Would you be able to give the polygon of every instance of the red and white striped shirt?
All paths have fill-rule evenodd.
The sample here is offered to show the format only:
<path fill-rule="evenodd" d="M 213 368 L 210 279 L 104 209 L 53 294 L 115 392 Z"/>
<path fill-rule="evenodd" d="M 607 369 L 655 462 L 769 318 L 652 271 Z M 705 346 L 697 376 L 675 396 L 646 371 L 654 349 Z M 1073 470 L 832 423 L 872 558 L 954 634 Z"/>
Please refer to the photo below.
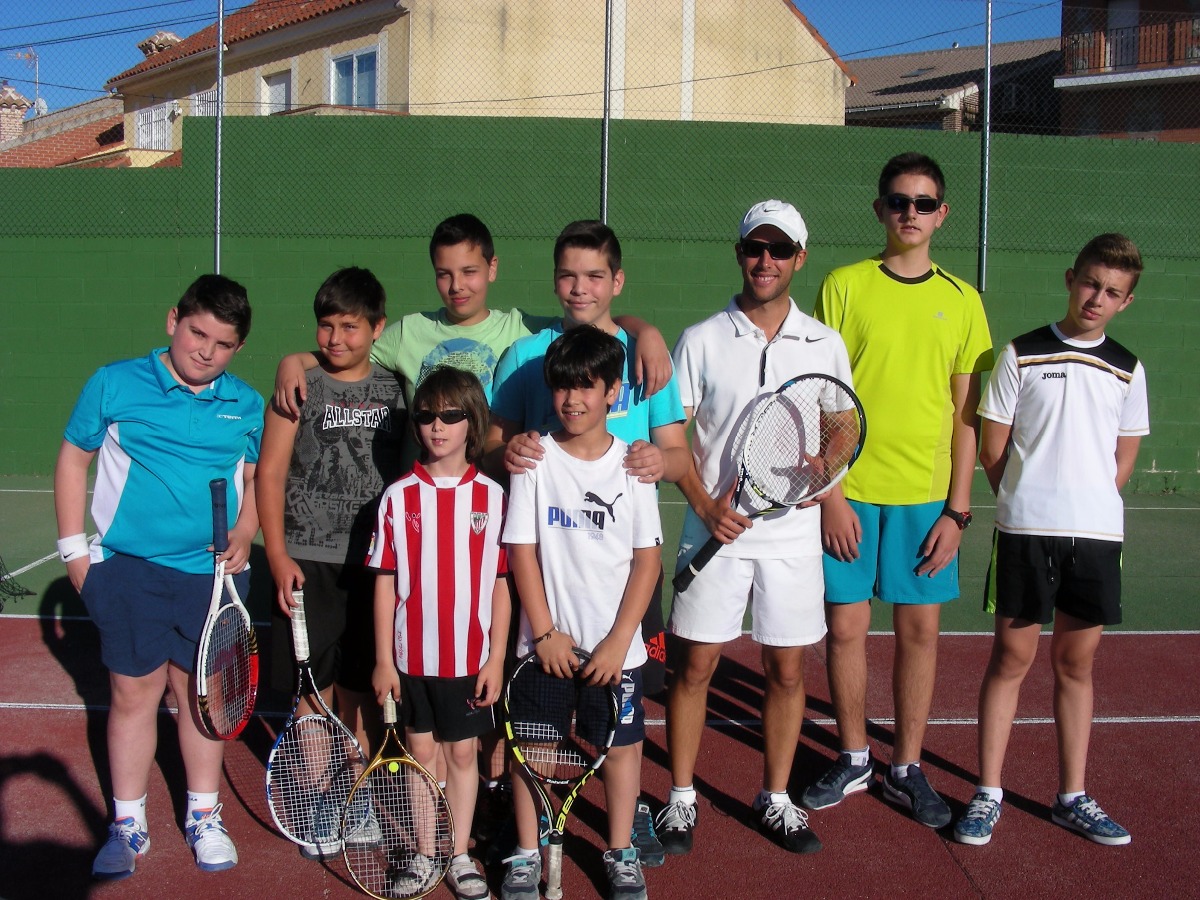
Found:
<path fill-rule="evenodd" d="M 377 525 L 366 565 L 395 575 L 396 604 L 394 645 L 397 670 L 410 676 L 463 677 L 477 674 L 489 656 L 493 590 L 497 579 L 508 572 L 507 556 L 501 541 L 505 499 L 501 487 L 471 466 L 458 482 L 433 477 L 417 462 L 412 471 L 387 488 L 380 503 Z"/>

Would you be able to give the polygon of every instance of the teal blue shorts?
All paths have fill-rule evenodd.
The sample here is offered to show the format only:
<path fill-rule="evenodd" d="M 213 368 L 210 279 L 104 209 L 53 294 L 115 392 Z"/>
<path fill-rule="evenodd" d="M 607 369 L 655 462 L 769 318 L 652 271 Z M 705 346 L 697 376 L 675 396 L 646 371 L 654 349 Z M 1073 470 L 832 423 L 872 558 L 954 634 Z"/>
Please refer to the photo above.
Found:
<path fill-rule="evenodd" d="M 850 504 L 860 519 L 863 534 L 859 549 L 859 558 L 851 562 L 840 562 L 827 553 L 823 556 L 826 602 L 842 604 L 859 602 L 875 597 L 892 604 L 928 604 L 949 602 L 959 596 L 957 555 L 945 569 L 933 576 L 918 576 L 915 571 L 922 561 L 918 553 L 929 531 L 941 514 L 943 501 L 912 505 L 879 505 L 850 500 Z"/>

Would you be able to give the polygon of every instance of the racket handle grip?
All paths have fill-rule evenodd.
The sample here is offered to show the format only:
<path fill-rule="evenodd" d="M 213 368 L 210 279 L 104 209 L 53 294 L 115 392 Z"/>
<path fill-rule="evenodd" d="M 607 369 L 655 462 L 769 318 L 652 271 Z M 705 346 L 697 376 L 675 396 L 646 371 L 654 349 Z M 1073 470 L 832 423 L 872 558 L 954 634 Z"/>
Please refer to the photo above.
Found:
<path fill-rule="evenodd" d="M 218 554 L 224 553 L 228 548 L 228 518 L 227 495 L 227 481 L 223 478 L 218 478 L 210 481 L 210 491 L 212 500 L 213 518 L 213 541 L 214 551 Z"/>
<path fill-rule="evenodd" d="M 688 588 L 696 576 L 716 554 L 722 546 L 721 542 L 714 537 L 710 538 L 674 578 L 672 584 L 676 592 L 682 592 Z"/>
<path fill-rule="evenodd" d="M 395 725 L 398 719 L 396 702 L 390 692 L 385 696 L 382 706 L 383 720 L 386 726 L 390 726 Z"/>
<path fill-rule="evenodd" d="M 550 835 L 547 850 L 546 873 L 546 888 L 544 896 L 548 900 L 559 900 L 563 897 L 562 884 L 562 873 L 563 835 L 552 831 Z"/>
<path fill-rule="evenodd" d="M 304 603 L 304 590 L 296 590 L 291 593 L 292 598 L 298 605 L 292 609 L 291 625 L 295 657 L 300 662 L 310 662 L 310 650 Z"/>

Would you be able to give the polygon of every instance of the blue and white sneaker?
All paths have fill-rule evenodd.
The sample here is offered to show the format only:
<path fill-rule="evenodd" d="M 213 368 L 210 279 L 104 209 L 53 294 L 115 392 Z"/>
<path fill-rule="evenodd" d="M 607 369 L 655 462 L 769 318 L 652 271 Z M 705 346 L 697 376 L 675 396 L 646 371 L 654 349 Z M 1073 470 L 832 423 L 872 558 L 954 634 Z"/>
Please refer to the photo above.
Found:
<path fill-rule="evenodd" d="M 928 827 L 937 829 L 949 824 L 951 817 L 950 809 L 943 799 L 930 786 L 919 766 L 910 764 L 904 777 L 896 778 L 892 776 L 890 768 L 885 772 L 883 780 L 883 797 L 891 802 L 910 810 L 914 820 Z"/>
<path fill-rule="evenodd" d="M 836 760 L 817 782 L 807 787 L 801 795 L 800 804 L 806 808 L 813 811 L 825 809 L 836 805 L 851 794 L 869 789 L 874 782 L 874 765 L 869 756 L 867 763 L 859 767 L 852 763 L 850 753 L 842 751 Z"/>
<path fill-rule="evenodd" d="M 1052 811 L 1052 822 L 1079 833 L 1093 842 L 1105 845 L 1122 845 L 1130 843 L 1131 835 L 1127 830 L 1112 820 L 1089 795 L 1083 794 L 1070 806 L 1066 806 L 1056 798 Z"/>
<path fill-rule="evenodd" d="M 102 880 L 119 880 L 133 875 L 136 867 L 136 860 L 146 854 L 150 847 L 150 839 L 147 831 L 141 828 L 133 817 L 126 817 L 115 821 L 109 826 L 107 839 L 94 861 L 92 872 L 94 878 Z"/>
<path fill-rule="evenodd" d="M 995 826 L 1001 816 L 1001 804 L 985 793 L 979 792 L 974 795 L 965 812 L 954 827 L 954 836 L 957 842 L 972 845 L 986 845 L 990 840 Z"/>
<path fill-rule="evenodd" d="M 211 872 L 227 870 L 237 865 L 238 861 L 237 851 L 224 826 L 220 814 L 223 804 L 218 804 L 210 810 L 194 810 L 188 818 L 185 829 L 185 835 L 188 846 L 193 850 L 197 865 L 200 869 Z"/>

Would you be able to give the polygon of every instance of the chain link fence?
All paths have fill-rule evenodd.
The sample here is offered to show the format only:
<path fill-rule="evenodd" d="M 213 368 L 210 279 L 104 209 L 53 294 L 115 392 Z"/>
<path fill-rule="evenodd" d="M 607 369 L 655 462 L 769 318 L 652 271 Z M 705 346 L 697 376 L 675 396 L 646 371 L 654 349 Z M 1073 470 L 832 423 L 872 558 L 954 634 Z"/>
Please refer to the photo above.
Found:
<path fill-rule="evenodd" d="M 214 125 L 223 103 L 221 171 L 224 235 L 416 237 L 458 206 L 476 211 L 502 236 L 541 237 L 571 216 L 607 214 L 630 238 L 724 239 L 729 217 L 752 191 L 786 192 L 814 210 L 825 244 L 860 244 L 874 176 L 887 154 L 880 147 L 927 149 L 948 169 L 955 215 L 944 245 L 964 249 L 979 246 L 983 190 L 992 197 L 991 247 L 1069 251 L 1077 240 L 1002 198 L 1094 193 L 1119 176 L 1121 194 L 1139 198 L 1127 215 L 1152 230 L 1157 254 L 1190 255 L 1196 237 L 1170 225 L 1191 215 L 1199 196 L 1193 146 L 1200 137 L 1200 2 L 918 0 L 908 4 L 814 0 L 683 0 L 671 3 L 534 0 L 270 0 L 226 4 L 223 97 L 218 98 L 215 4 L 194 0 L 139 4 L 81 3 L 72 19 L 37 6 L 9 12 L 1 29 L 0 168 L 214 168 Z M 176 202 L 153 201 L 154 215 L 122 201 L 72 215 L 66 200 L 37 211 L 32 224 L 50 234 L 118 233 L 202 235 L 213 228 L 213 192 L 143 173 L 146 198 L 173 189 Z M 112 183 L 76 175 L 73 190 L 105 197 Z M 987 186 L 978 135 L 987 125 L 995 135 Z M 29 216 L 0 225 L 29 234 Z M 984 45 L 990 8 L 993 43 Z M 264 220 L 263 203 L 280 213 Z"/>

